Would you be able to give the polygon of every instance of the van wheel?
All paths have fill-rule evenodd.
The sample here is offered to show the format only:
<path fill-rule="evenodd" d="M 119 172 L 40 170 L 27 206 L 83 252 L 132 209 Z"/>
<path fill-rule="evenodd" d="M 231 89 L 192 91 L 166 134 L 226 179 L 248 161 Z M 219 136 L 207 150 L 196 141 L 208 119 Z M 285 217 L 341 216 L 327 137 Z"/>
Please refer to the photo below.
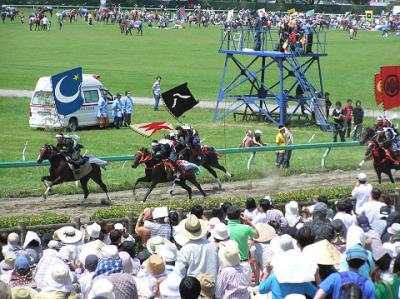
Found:
<path fill-rule="evenodd" d="M 78 127 L 78 122 L 76 118 L 71 118 L 68 123 L 68 129 L 71 131 L 76 131 Z"/>

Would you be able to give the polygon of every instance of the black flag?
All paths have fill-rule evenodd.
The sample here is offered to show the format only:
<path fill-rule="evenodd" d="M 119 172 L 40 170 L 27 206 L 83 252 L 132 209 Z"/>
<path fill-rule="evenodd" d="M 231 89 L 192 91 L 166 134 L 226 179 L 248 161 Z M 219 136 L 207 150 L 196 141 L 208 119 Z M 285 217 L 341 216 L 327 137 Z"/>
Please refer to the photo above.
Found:
<path fill-rule="evenodd" d="M 199 103 L 193 96 L 188 87 L 187 88 L 187 83 L 183 83 L 185 84 L 180 85 L 169 90 L 163 93 L 162 94 L 162 98 L 165 104 L 168 109 L 174 116 L 178 118 L 184 113 L 192 108 Z"/>

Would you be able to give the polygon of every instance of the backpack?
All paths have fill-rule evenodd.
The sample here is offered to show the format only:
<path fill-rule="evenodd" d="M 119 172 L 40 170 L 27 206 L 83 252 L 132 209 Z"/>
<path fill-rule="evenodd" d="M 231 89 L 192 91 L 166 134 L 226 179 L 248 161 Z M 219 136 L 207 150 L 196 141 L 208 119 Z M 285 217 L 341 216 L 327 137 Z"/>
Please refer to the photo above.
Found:
<path fill-rule="evenodd" d="M 368 279 L 358 274 L 358 279 L 354 280 L 349 276 L 348 272 L 339 272 L 339 273 L 341 280 L 341 286 L 339 294 L 339 299 L 360 299 L 365 298 L 365 294 L 363 297 L 364 286 L 367 280 Z"/>

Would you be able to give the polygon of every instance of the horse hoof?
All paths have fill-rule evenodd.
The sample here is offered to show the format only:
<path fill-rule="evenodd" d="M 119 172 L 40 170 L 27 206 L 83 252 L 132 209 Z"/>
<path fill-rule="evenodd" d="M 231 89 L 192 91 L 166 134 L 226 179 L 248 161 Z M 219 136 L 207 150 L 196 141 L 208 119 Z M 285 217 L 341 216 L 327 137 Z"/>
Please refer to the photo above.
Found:
<path fill-rule="evenodd" d="M 111 200 L 109 199 L 102 199 L 101 202 L 102 205 L 111 205 Z"/>
<path fill-rule="evenodd" d="M 169 190 L 169 193 L 172 197 L 173 193 L 173 190 Z"/>

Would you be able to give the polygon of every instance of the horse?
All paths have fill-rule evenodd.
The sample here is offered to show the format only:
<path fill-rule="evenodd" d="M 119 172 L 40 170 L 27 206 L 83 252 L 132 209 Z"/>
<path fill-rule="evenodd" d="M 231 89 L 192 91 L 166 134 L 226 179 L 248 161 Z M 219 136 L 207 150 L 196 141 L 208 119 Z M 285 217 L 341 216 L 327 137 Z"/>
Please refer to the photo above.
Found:
<path fill-rule="evenodd" d="M 392 158 L 387 156 L 385 152 L 379 144 L 375 139 L 371 139 L 368 143 L 368 147 L 365 153 L 365 161 L 369 157 L 373 157 L 373 164 L 376 174 L 377 172 L 378 180 L 379 184 L 381 184 L 381 174 L 383 173 L 387 175 L 392 183 L 394 183 L 393 176 L 391 172 L 392 169 L 399 170 L 400 168 L 400 164 Z"/>
<path fill-rule="evenodd" d="M 47 197 L 51 191 L 52 186 L 66 182 L 70 182 L 75 181 L 74 175 L 67 162 L 64 156 L 59 153 L 55 147 L 51 145 L 45 144 L 40 151 L 37 159 L 37 163 L 41 164 L 43 160 L 47 160 L 50 162 L 50 166 L 49 170 L 50 174 L 49 176 L 42 176 L 41 181 L 46 185 L 47 189 L 43 195 L 44 199 L 47 199 Z M 110 204 L 111 201 L 108 195 L 107 186 L 103 182 L 101 176 L 101 171 L 100 166 L 94 163 L 91 163 L 92 169 L 88 174 L 84 176 L 79 180 L 84 193 L 84 197 L 79 204 L 83 204 L 89 195 L 89 191 L 87 185 L 89 180 L 91 179 L 100 186 L 100 187 L 106 195 L 106 198 L 101 201 L 102 204 Z"/>
<path fill-rule="evenodd" d="M 38 30 L 42 30 L 41 25 L 41 18 L 35 16 L 31 16 L 29 19 L 29 23 L 30 31 L 32 31 L 32 27 L 35 26 L 35 31 Z"/>
<path fill-rule="evenodd" d="M 201 151 L 202 159 L 200 160 L 193 159 L 194 154 L 190 147 L 182 145 L 178 145 L 176 148 L 178 159 L 189 161 L 195 164 L 203 167 L 214 177 L 217 182 L 220 190 L 222 188 L 222 184 L 218 177 L 217 173 L 213 168 L 218 169 L 222 171 L 229 177 L 233 177 L 233 174 L 229 173 L 225 168 L 225 167 L 220 164 L 218 159 L 221 155 L 215 151 L 214 147 L 206 146 L 202 146 Z"/>
<path fill-rule="evenodd" d="M 53 7 L 49 6 L 39 6 L 37 9 L 38 13 L 43 14 L 46 12 L 49 12 L 52 18 L 53 14 Z"/>
<path fill-rule="evenodd" d="M 168 160 L 162 160 L 160 161 L 154 158 L 150 152 L 144 148 L 140 148 L 134 156 L 132 164 L 132 168 L 137 168 L 140 164 L 145 164 L 145 176 L 138 178 L 133 186 L 133 192 L 135 196 L 136 185 L 140 182 L 150 182 L 151 184 L 144 197 L 143 202 L 145 202 L 147 198 L 152 191 L 158 183 L 168 182 L 173 181 L 187 191 L 190 199 L 192 198 L 192 189 L 186 184 L 186 180 L 192 183 L 200 192 L 205 198 L 206 195 L 202 188 L 196 179 L 196 175 L 194 170 L 191 170 L 181 176 L 178 181 L 174 176 L 172 169 L 172 163 Z"/>

